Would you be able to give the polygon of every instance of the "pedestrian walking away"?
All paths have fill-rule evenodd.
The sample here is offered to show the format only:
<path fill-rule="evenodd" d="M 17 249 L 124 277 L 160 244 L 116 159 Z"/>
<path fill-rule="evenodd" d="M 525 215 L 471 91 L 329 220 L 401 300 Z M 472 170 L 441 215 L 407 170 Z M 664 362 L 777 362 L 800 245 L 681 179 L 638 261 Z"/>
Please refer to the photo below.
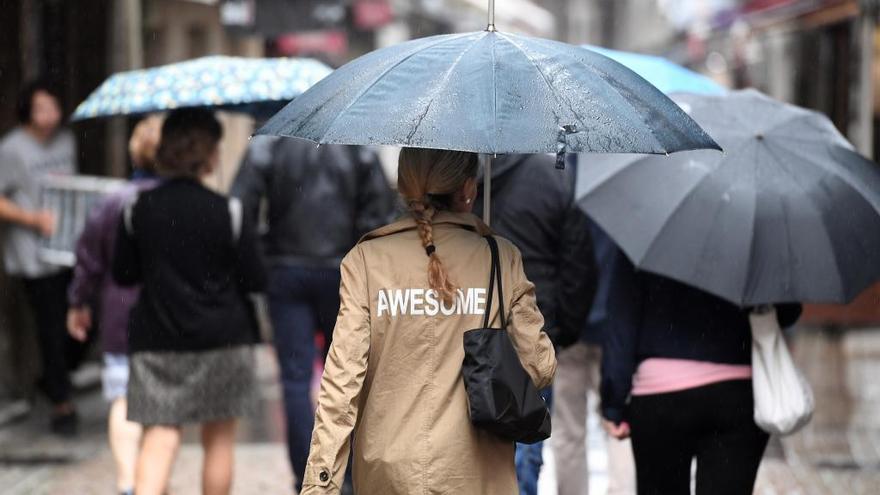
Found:
<path fill-rule="evenodd" d="M 211 191 L 199 182 L 218 164 L 222 127 L 212 113 L 207 110 L 187 109 L 170 112 L 163 125 L 157 159 L 163 182 L 154 189 L 142 192 L 125 208 L 118 230 L 113 267 L 113 278 L 121 285 L 142 287 L 140 297 L 131 314 L 129 326 L 130 373 L 128 391 L 128 419 L 144 425 L 144 437 L 137 464 L 135 494 L 158 495 L 165 492 L 180 439 L 180 426 L 187 424 L 200 424 L 204 454 L 202 489 L 206 495 L 228 494 L 231 487 L 236 419 L 248 413 L 254 405 L 256 390 L 252 345 L 258 338 L 257 324 L 248 294 L 265 288 L 265 276 L 252 225 L 242 216 L 240 203 Z"/>
<path fill-rule="evenodd" d="M 692 460 L 696 459 L 696 495 L 746 495 L 752 493 L 757 473 L 769 436 L 755 424 L 751 374 L 751 333 L 747 308 L 741 308 L 716 296 L 661 276 L 637 271 L 626 257 L 619 256 L 612 275 L 609 298 L 611 328 L 604 334 L 601 393 L 606 430 L 617 439 L 631 435 L 639 495 L 673 495 L 690 493 Z M 778 305 L 780 326 L 791 326 L 800 315 L 800 304 Z"/>
<path fill-rule="evenodd" d="M 529 155 L 506 155 L 493 160 L 491 180 L 492 185 L 491 204 L 493 230 L 508 239 L 521 251 L 525 274 L 535 285 L 538 306 L 545 320 L 545 329 L 558 350 L 570 346 L 578 340 L 591 305 L 596 285 L 596 267 L 587 217 L 574 202 L 575 166 L 560 170 L 554 166 L 555 158 L 545 154 Z M 517 445 L 516 461 L 519 490 L 522 495 L 536 495 L 538 478 L 543 462 L 543 442 L 528 445 Z M 474 210 L 477 215 L 482 215 L 484 189 L 480 183 Z M 553 406 L 552 388 L 544 390 L 547 404 Z M 566 477 L 557 477 L 559 483 L 563 483 Z"/>
<path fill-rule="evenodd" d="M 70 370 L 76 366 L 83 353 L 83 346 L 68 335 L 65 326 L 67 303 L 66 292 L 71 276 L 70 270 L 47 263 L 40 256 L 41 238 L 51 236 L 55 231 L 56 219 L 52 213 L 41 209 L 40 194 L 42 181 L 49 175 L 70 175 L 75 173 L 77 150 L 71 131 L 61 128 L 62 112 L 57 94 L 51 85 L 43 81 L 34 81 L 21 91 L 17 107 L 18 127 L 8 133 L 0 142 L 0 220 L 4 224 L 3 241 L 3 257 L 5 273 L 21 283 L 35 320 L 41 357 L 42 373 L 39 386 L 52 403 L 51 431 L 69 436 L 77 432 L 77 418 L 71 397 Z"/>
<path fill-rule="evenodd" d="M 104 366 L 102 378 L 104 396 L 111 404 L 108 422 L 108 436 L 117 471 L 117 490 L 123 494 L 132 494 L 134 489 L 135 465 L 141 437 L 141 425 L 127 420 L 127 403 L 126 398 L 129 373 L 127 335 L 127 329 L 130 310 L 138 299 L 138 287 L 121 287 L 113 281 L 111 270 L 117 231 L 124 207 L 140 192 L 155 186 L 155 161 L 162 121 L 161 117 L 153 116 L 144 119 L 136 125 L 129 142 L 129 153 L 135 170 L 131 182 L 122 190 L 111 195 L 94 208 L 87 219 L 76 248 L 76 261 L 73 280 L 68 291 L 69 308 L 67 319 L 68 332 L 76 339 L 83 342 L 94 328 L 91 308 L 96 304 L 99 310 L 97 325 L 101 333 Z"/>
<path fill-rule="evenodd" d="M 463 152 L 404 148 L 399 159 L 398 188 L 407 205 L 409 216 L 366 235 L 342 261 L 341 306 L 322 383 L 302 495 L 339 494 L 352 444 L 355 493 L 408 494 L 412 493 L 509 494 L 517 492 L 513 444 L 471 425 L 468 415 L 467 394 L 461 377 L 464 331 L 481 326 L 485 311 L 491 254 L 484 237 L 492 231 L 470 212 L 476 195 L 477 156 Z M 538 389 L 550 385 L 556 368 L 555 354 L 535 299 L 535 287 L 525 276 L 519 251 L 509 241 L 498 238 L 509 335 L 523 365 Z M 498 305 L 492 305 L 491 326 L 499 321 Z"/>
<path fill-rule="evenodd" d="M 328 145 L 318 148 L 304 141 L 263 136 L 253 138 L 247 154 L 234 184 L 232 194 L 242 200 L 246 217 L 254 224 L 260 220 L 261 204 L 266 203 L 265 220 L 266 230 L 261 243 L 269 268 L 269 310 L 275 347 L 280 365 L 286 417 L 288 452 L 297 490 L 301 489 L 314 419 L 314 404 L 310 396 L 313 368 L 316 355 L 315 332 L 322 331 L 327 348 L 332 340 L 332 332 L 339 306 L 340 261 L 362 235 L 389 222 L 393 216 L 395 198 L 376 154 L 367 148 Z"/>

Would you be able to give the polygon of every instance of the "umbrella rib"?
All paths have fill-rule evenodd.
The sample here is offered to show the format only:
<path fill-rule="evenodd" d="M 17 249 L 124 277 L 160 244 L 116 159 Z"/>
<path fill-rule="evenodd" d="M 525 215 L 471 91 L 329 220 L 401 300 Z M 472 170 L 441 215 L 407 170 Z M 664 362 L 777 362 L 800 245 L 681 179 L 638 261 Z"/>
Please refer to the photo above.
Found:
<path fill-rule="evenodd" d="M 474 34 L 472 33 L 464 33 L 460 35 L 453 35 L 445 36 L 440 40 L 417 49 L 381 72 L 374 80 L 362 90 L 341 110 L 340 110 L 326 128 L 325 132 L 321 135 L 321 141 L 325 140 L 326 135 L 335 124 L 339 118 L 353 106 L 387 74 L 416 55 L 424 51 L 449 41 L 453 41 Z"/>
<path fill-rule="evenodd" d="M 486 37 L 484 36 L 475 38 L 471 45 L 461 52 L 444 75 L 442 80 L 437 86 L 441 86 L 447 82 L 466 54 L 474 48 L 479 41 Z M 407 136 L 405 143 L 410 144 L 412 137 L 416 134 L 424 119 L 427 115 L 432 105 L 436 99 L 437 95 L 436 92 L 428 102 L 425 108 L 424 112 L 422 112 L 413 128 Z"/>
<path fill-rule="evenodd" d="M 755 146 L 755 157 L 753 160 L 753 166 L 754 208 L 752 214 L 751 230 L 749 246 L 749 251 L 746 258 L 746 265 L 745 276 L 743 281 L 743 289 L 740 295 L 738 302 L 740 306 L 744 306 L 745 302 L 751 294 L 746 295 L 746 291 L 751 292 L 750 279 L 751 281 L 751 265 L 755 250 L 757 238 L 756 231 L 758 215 L 758 192 L 757 188 L 759 168 L 758 161 L 758 148 Z"/>
<path fill-rule="evenodd" d="M 493 97 L 493 122 L 494 126 L 493 133 L 493 150 L 497 152 L 498 148 L 498 137 L 499 131 L 497 117 L 497 71 L 496 48 L 497 37 L 492 37 L 492 48 L 491 52 L 492 58 L 492 75 Z"/>
<path fill-rule="evenodd" d="M 751 261 L 754 254 L 754 245 L 756 241 L 754 230 L 756 219 L 753 218 L 753 236 L 750 245 L 749 257 L 747 259 L 747 273 L 744 290 L 749 294 L 742 294 L 742 301 L 752 298 L 752 293 L 754 286 L 751 282 L 752 278 L 751 267 Z M 806 195 L 807 192 L 799 182 L 797 178 L 784 166 L 780 166 L 779 169 L 791 177 L 791 182 Z M 785 226 L 786 251 L 790 259 L 792 258 L 791 245 L 789 236 L 790 232 L 787 220 Z M 755 144 L 755 158 L 754 160 L 757 180 L 757 173 L 759 170 L 758 160 L 759 154 L 759 147 Z M 768 153 L 772 156 L 773 160 L 781 165 L 781 161 L 768 146 L 767 149 Z M 790 268 L 786 275 L 789 287 L 793 287 L 792 274 Z M 757 202 L 758 190 L 756 186 L 755 192 L 756 198 L 755 216 L 757 216 Z M 782 208 L 786 208 L 784 202 Z M 784 214 L 782 218 L 788 218 Z"/>
<path fill-rule="evenodd" d="M 657 137 L 653 127 L 647 124 L 642 117 L 642 113 L 631 103 L 627 97 L 622 94 L 619 88 L 609 83 L 605 77 L 600 77 L 601 80 L 609 87 L 614 90 L 628 106 L 632 109 L 634 113 L 640 117 L 641 124 L 645 126 L 658 145 L 663 149 L 662 153 L 668 153 L 666 147 Z M 594 74 L 600 74 L 607 77 L 608 74 L 597 70 L 596 68 L 585 63 L 581 60 L 575 59 L 579 64 Z"/>
<path fill-rule="evenodd" d="M 768 152 L 776 163 L 780 165 L 778 168 L 791 178 L 790 182 L 800 189 L 805 197 L 810 197 L 808 192 L 804 185 L 800 183 L 798 175 L 792 171 L 778 155 L 773 150 L 771 146 L 765 146 Z M 828 237 L 829 246 L 833 248 L 834 244 L 828 235 L 827 225 L 824 218 L 821 213 L 821 208 L 811 199 L 809 204 L 814 204 L 814 207 L 819 216 L 821 224 L 826 227 L 824 232 L 826 237 Z M 837 274 L 842 276 L 841 266 L 836 253 L 832 248 L 834 254 L 833 261 Z M 793 281 L 791 278 L 793 274 L 791 270 L 788 271 L 789 286 L 794 287 Z M 844 285 L 844 280 L 839 276 L 839 285 L 842 291 Z M 791 243 L 787 241 L 788 252 L 791 257 Z M 788 223 L 786 220 L 786 232 L 789 233 Z"/>
<path fill-rule="evenodd" d="M 802 124 L 812 128 L 816 131 L 823 134 L 829 133 L 830 129 L 824 129 L 815 125 L 813 119 L 815 115 L 809 112 L 806 112 L 791 116 L 772 126 L 764 131 L 764 134 L 767 135 L 780 129 L 784 129 L 791 125 L 796 121 L 803 120 Z M 799 136 L 784 135 L 788 139 L 797 139 L 806 140 L 809 139 Z M 838 134 L 836 137 L 843 137 Z"/>
<path fill-rule="evenodd" d="M 644 252 L 643 258 L 640 262 L 647 258 L 649 253 L 653 250 L 654 246 L 663 230 L 669 225 L 672 220 L 679 212 L 690 197 L 693 192 L 697 189 L 711 177 L 714 170 L 709 171 L 695 183 L 691 187 L 688 193 L 682 195 L 682 197 L 670 213 L 663 222 L 650 243 L 647 247 Z"/>
<path fill-rule="evenodd" d="M 836 173 L 837 176 L 860 194 L 874 206 L 878 201 L 879 195 L 874 186 L 868 185 L 864 178 L 860 178 L 856 172 L 845 167 L 840 171 L 829 168 L 822 159 L 807 153 L 799 148 L 792 148 L 791 153 L 798 155 L 804 162 L 809 164 L 828 173 Z M 848 148 L 840 148 L 845 152 L 856 154 L 860 157 L 857 152 Z M 874 172 L 874 184 L 878 183 L 877 174 L 880 174 L 880 169 Z M 874 191 L 867 191 L 861 189 L 866 186 Z M 875 166 L 873 162 L 869 162 L 871 166 Z M 840 145 L 831 145 L 835 147 Z M 829 153 L 828 149 L 824 150 Z M 873 195 L 873 201 L 871 200 Z"/>
<path fill-rule="evenodd" d="M 516 48 L 539 73 L 547 86 L 551 91 L 558 104 L 563 106 L 563 102 L 555 88 L 547 77 L 535 61 L 522 47 L 505 34 L 496 31 L 497 35 L 503 38 Z M 566 102 L 564 105 L 568 107 L 571 112 L 581 123 L 585 120 L 581 117 L 571 104 Z"/>
<path fill-rule="evenodd" d="M 705 260 L 710 244 L 705 239 L 712 237 L 712 233 L 718 225 L 719 219 L 724 211 L 724 205 L 720 203 L 716 203 L 713 212 L 711 226 L 708 231 L 700 250 L 698 260 Z M 693 276 L 698 280 L 701 272 L 705 273 L 704 264 L 694 266 Z M 713 292 L 719 296 L 727 298 L 728 294 L 718 288 L 714 288 Z M 725 185 L 724 194 L 728 194 L 734 187 L 734 184 L 729 183 Z M 742 306 L 743 294 L 740 290 L 736 297 L 738 305 Z M 746 280 L 748 277 L 748 270 L 746 270 Z M 750 239 L 753 240 L 754 236 Z M 750 247 L 751 249 L 751 240 Z"/>

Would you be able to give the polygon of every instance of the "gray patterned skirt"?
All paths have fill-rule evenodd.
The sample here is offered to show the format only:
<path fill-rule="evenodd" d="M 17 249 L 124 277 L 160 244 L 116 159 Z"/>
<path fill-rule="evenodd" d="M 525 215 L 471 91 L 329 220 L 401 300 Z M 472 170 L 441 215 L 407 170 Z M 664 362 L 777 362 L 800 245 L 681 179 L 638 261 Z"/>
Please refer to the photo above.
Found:
<path fill-rule="evenodd" d="M 257 393 L 254 352 L 252 346 L 237 346 L 229 348 L 192 352 L 136 352 L 131 357 L 127 396 L 129 420 L 146 425 L 164 425 L 173 426 L 236 418 L 251 413 L 256 403 Z"/>

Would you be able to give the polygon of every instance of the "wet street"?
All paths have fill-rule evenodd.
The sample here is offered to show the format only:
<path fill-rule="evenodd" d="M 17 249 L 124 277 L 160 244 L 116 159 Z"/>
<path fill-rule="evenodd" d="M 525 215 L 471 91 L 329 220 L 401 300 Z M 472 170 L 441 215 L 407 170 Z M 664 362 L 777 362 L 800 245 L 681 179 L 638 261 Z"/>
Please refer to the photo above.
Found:
<path fill-rule="evenodd" d="M 115 479 L 112 456 L 106 442 L 105 425 L 107 409 L 99 387 L 83 392 L 77 401 L 81 421 L 80 434 L 76 439 L 66 440 L 47 434 L 42 410 L 35 411 L 27 419 L 0 428 L 0 495 L 108 495 L 114 493 Z M 263 398 L 255 414 L 240 424 L 239 445 L 236 451 L 236 470 L 233 494 L 276 494 L 291 493 L 292 480 L 283 443 L 283 415 L 274 357 L 270 348 L 259 349 L 258 374 Z M 176 463 L 168 495 L 199 493 L 202 454 L 197 428 L 188 428 Z"/>
<path fill-rule="evenodd" d="M 813 422 L 803 431 L 792 437 L 772 442 L 760 472 L 756 494 L 780 494 L 880 494 L 880 330 L 825 332 L 803 330 L 795 336 L 793 352 L 814 388 L 818 407 Z M 114 493 L 114 476 L 111 456 L 104 436 L 105 406 L 97 388 L 80 393 L 78 403 L 82 420 L 82 432 L 76 440 L 61 440 L 46 434 L 40 406 L 28 418 L 0 427 L 0 493 L 11 495 L 101 495 Z M 237 457 L 234 493 L 239 495 L 289 493 L 291 478 L 282 441 L 283 423 L 276 369 L 271 352 L 266 348 L 260 350 L 259 371 L 263 400 L 257 413 L 242 424 Z M 171 482 L 171 494 L 199 493 L 201 456 L 195 430 L 188 430 Z M 591 475 L 591 493 L 603 495 L 607 480 L 604 440 L 594 416 L 590 422 L 589 456 Z M 542 493 L 552 493 L 556 481 L 546 468 L 541 480 Z"/>

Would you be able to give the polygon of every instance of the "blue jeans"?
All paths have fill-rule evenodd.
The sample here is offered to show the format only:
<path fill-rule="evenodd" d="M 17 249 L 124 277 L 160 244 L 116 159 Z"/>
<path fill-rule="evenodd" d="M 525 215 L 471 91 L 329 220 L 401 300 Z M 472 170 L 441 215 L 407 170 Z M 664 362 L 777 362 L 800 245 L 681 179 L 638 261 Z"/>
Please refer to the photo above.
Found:
<path fill-rule="evenodd" d="M 539 442 L 534 444 L 516 444 L 515 465 L 520 495 L 537 495 L 538 480 L 543 461 L 542 452 L 543 442 Z M 552 407 L 552 388 L 548 387 L 541 392 L 549 408 Z"/>
<path fill-rule="evenodd" d="M 313 364 L 316 357 L 315 331 L 323 331 L 328 348 L 340 304 L 339 297 L 340 273 L 339 268 L 284 266 L 271 268 L 268 292 L 269 310 L 274 332 L 274 342 L 281 372 L 287 428 L 287 440 L 289 459 L 296 478 L 296 489 L 300 491 L 308 456 L 314 420 L 314 409 L 310 400 L 310 388 L 313 372 Z"/>

